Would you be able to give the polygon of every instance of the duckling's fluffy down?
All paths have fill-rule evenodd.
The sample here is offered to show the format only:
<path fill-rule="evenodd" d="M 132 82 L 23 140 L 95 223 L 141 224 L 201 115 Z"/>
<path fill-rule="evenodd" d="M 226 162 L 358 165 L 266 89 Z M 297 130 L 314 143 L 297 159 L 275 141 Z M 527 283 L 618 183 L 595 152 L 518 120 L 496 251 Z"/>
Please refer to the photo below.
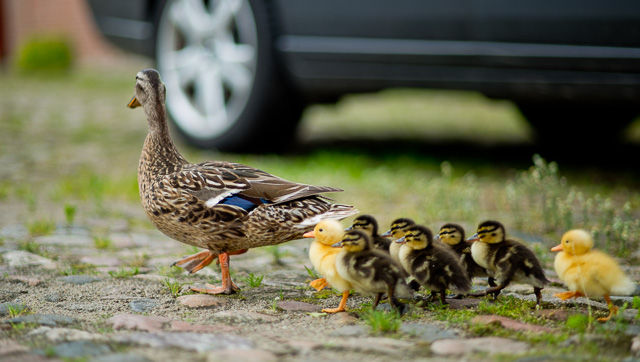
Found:
<path fill-rule="evenodd" d="M 604 253 L 597 250 L 591 250 L 589 253 L 577 256 L 569 254 L 565 252 L 561 252 L 556 256 L 554 264 L 555 269 L 560 278 L 565 282 L 569 290 L 581 291 L 586 295 L 590 297 L 601 297 L 605 295 L 633 295 L 637 288 L 636 283 L 625 275 L 615 260 Z"/>

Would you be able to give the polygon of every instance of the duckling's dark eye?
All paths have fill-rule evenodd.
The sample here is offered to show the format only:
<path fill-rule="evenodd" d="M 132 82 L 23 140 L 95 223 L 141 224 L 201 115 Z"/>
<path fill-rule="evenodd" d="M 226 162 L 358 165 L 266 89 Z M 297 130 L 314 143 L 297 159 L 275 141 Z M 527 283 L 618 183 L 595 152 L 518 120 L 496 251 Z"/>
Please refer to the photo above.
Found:
<path fill-rule="evenodd" d="M 497 235 L 497 234 L 495 232 L 490 235 L 495 236 Z"/>
<path fill-rule="evenodd" d="M 319 232 L 323 232 L 324 230 L 323 229 L 319 229 Z"/>
<path fill-rule="evenodd" d="M 570 243 L 570 240 L 566 240 L 566 243 Z"/>

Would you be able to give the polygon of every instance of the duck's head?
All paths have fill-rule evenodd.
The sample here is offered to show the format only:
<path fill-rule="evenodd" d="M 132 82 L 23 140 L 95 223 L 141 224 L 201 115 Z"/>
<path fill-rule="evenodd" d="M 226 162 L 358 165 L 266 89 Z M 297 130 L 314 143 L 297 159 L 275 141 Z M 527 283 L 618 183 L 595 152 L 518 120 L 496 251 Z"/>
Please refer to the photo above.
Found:
<path fill-rule="evenodd" d="M 550 250 L 555 251 L 563 251 L 571 255 L 581 255 L 586 253 L 590 251 L 593 246 L 594 242 L 592 236 L 586 231 L 582 229 L 575 229 L 567 232 L 562 236 L 561 243 Z"/>
<path fill-rule="evenodd" d="M 165 110 L 166 88 L 162 81 L 159 73 L 154 69 L 143 69 L 137 73 L 134 92 L 134 96 L 128 104 L 129 108 L 143 107 L 147 116 L 152 132 L 156 127 L 155 122 L 166 122 L 165 117 Z"/>
<path fill-rule="evenodd" d="M 358 230 L 350 230 L 345 233 L 341 241 L 333 246 L 341 246 L 345 251 L 352 252 L 367 250 L 371 248 L 371 241 L 369 236 L 365 232 Z"/>
<path fill-rule="evenodd" d="M 352 225 L 346 230 L 360 230 L 365 231 L 368 235 L 372 236 L 378 234 L 378 224 L 376 220 L 373 216 L 369 215 L 360 215 L 354 220 Z"/>
<path fill-rule="evenodd" d="M 385 237 L 392 236 L 397 239 L 402 238 L 405 234 L 405 230 L 410 226 L 415 225 L 415 223 L 412 219 L 406 218 L 400 218 L 395 220 L 391 224 L 390 229 L 381 236 Z"/>
<path fill-rule="evenodd" d="M 451 245 L 456 245 L 463 241 L 465 237 L 464 229 L 458 224 L 449 223 L 444 225 L 440 228 L 439 233 L 434 239 L 438 239 L 446 244 Z"/>
<path fill-rule="evenodd" d="M 406 229 L 404 237 L 403 237 L 395 242 L 401 243 L 405 243 L 409 248 L 418 250 L 423 249 L 430 245 L 433 241 L 433 235 L 430 229 L 424 226 L 418 225 L 412 225 Z"/>
<path fill-rule="evenodd" d="M 315 226 L 314 230 L 306 233 L 302 236 L 309 238 L 315 238 L 319 242 L 325 245 L 331 245 L 336 243 L 340 241 L 344 234 L 344 230 L 342 225 L 338 221 L 334 220 L 324 220 L 319 223 Z"/>
<path fill-rule="evenodd" d="M 481 241 L 490 244 L 494 244 L 502 242 L 505 240 L 505 229 L 503 225 L 499 222 L 495 221 L 485 221 L 478 226 L 476 234 L 467 239 L 469 241 Z"/>

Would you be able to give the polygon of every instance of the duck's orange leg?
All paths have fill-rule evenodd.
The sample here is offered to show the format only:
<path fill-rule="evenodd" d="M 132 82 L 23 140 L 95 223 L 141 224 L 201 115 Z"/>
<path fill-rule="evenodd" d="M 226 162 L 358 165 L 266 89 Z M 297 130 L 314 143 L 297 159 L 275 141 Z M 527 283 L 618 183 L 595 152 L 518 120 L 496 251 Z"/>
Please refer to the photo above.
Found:
<path fill-rule="evenodd" d="M 335 313 L 342 312 L 346 310 L 346 303 L 349 296 L 349 290 L 343 292 L 342 297 L 342 298 L 338 307 L 336 308 L 328 308 L 322 309 L 322 312 L 331 313 Z"/>
<path fill-rule="evenodd" d="M 174 262 L 171 266 L 177 266 L 181 267 L 186 270 L 191 274 L 192 274 L 200 270 L 210 264 L 218 255 L 213 254 L 212 252 L 208 250 L 202 251 Z"/>
<path fill-rule="evenodd" d="M 604 298 L 607 303 L 609 310 L 609 315 L 606 317 L 602 318 L 598 318 L 599 323 L 600 322 L 605 322 L 609 320 L 615 315 L 616 315 L 618 311 L 618 307 L 614 305 L 613 304 L 611 300 L 609 295 L 604 295 Z"/>
<path fill-rule="evenodd" d="M 314 288 L 318 291 L 322 290 L 322 289 L 328 285 L 328 283 L 325 278 L 320 278 L 310 282 L 310 284 L 309 285 Z"/>
<path fill-rule="evenodd" d="M 231 280 L 229 270 L 229 253 L 224 252 L 220 254 L 219 253 L 218 257 L 220 264 L 221 270 L 222 286 L 215 286 L 209 283 L 205 284 L 205 288 L 190 287 L 192 290 L 197 292 L 211 294 L 232 294 L 240 290 Z"/>
<path fill-rule="evenodd" d="M 566 300 L 571 298 L 575 298 L 585 296 L 582 292 L 578 291 L 566 291 L 568 292 L 557 293 L 553 295 L 553 296 L 558 298 L 562 300 Z"/>

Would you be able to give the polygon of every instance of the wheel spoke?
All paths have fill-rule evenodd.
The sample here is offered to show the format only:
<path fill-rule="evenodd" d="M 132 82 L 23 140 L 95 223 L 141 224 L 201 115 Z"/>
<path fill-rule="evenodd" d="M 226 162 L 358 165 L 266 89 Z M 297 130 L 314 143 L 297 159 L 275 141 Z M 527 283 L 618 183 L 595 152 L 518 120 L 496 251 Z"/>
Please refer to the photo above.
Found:
<path fill-rule="evenodd" d="M 168 70 L 175 71 L 181 86 L 184 86 L 197 78 L 200 66 L 205 58 L 204 52 L 198 47 L 187 47 L 180 50 L 170 53 L 166 55 L 167 66 Z"/>
<path fill-rule="evenodd" d="M 226 32 L 231 22 L 242 5 L 242 0 L 223 0 L 217 2 L 215 8 L 211 12 L 210 24 L 214 27 L 213 32 L 216 34 L 221 34 Z"/>
<path fill-rule="evenodd" d="M 223 86 L 220 74 L 220 69 L 217 67 L 204 67 L 196 81 L 196 103 L 198 107 L 203 113 L 207 123 L 215 123 L 224 122 L 226 119 L 226 112 Z"/>
<path fill-rule="evenodd" d="M 175 3 L 170 10 L 170 18 L 172 22 L 177 28 L 181 30 L 183 35 L 191 42 L 196 42 L 209 33 L 212 29 L 209 16 L 202 0 L 181 0 Z"/>

